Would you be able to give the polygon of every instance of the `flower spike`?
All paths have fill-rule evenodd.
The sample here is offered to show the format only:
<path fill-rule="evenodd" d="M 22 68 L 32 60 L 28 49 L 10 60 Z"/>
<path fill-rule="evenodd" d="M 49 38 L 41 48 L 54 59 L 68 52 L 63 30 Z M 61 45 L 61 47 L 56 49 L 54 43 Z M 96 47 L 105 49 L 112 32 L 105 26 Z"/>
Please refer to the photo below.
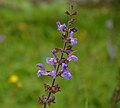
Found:
<path fill-rule="evenodd" d="M 38 103 L 44 106 L 42 107 L 45 108 L 46 108 L 47 105 L 51 105 L 51 104 L 55 103 L 55 97 L 53 96 L 51 96 L 51 94 L 55 94 L 60 91 L 60 87 L 57 83 L 56 85 L 56 79 L 59 77 L 65 78 L 67 80 L 71 80 L 72 78 L 73 73 L 68 71 L 69 67 L 69 62 L 72 60 L 77 61 L 78 59 L 79 58 L 71 53 L 75 52 L 72 48 L 72 46 L 77 44 L 77 38 L 75 38 L 73 37 L 74 33 L 78 31 L 79 30 L 75 27 L 71 28 L 74 22 L 76 21 L 74 17 L 73 19 L 72 16 L 77 14 L 78 13 L 74 12 L 71 10 L 70 12 L 66 11 L 66 13 L 69 17 L 70 18 L 68 22 L 68 26 L 65 25 L 67 24 L 61 24 L 60 21 L 58 21 L 56 22 L 57 28 L 61 33 L 61 37 L 63 42 L 63 48 L 56 48 L 53 50 L 51 50 L 53 57 L 47 57 L 46 59 L 46 63 L 52 65 L 53 69 L 49 70 L 47 70 L 45 69 L 43 64 L 40 63 L 35 65 L 40 68 L 37 73 L 38 77 L 43 76 L 50 76 L 53 80 L 51 84 L 44 84 L 45 91 L 48 92 L 48 96 L 45 96 L 43 95 L 38 98 Z M 73 9 L 73 6 L 71 6 L 71 9 Z"/>

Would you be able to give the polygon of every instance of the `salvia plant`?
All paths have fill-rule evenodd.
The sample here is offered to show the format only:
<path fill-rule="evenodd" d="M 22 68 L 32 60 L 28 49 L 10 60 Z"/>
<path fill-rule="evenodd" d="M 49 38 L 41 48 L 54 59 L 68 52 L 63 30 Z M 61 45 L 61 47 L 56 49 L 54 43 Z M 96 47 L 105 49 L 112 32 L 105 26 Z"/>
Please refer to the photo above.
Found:
<path fill-rule="evenodd" d="M 45 76 L 52 77 L 52 79 L 53 79 L 51 84 L 44 84 L 45 91 L 49 93 L 48 94 L 47 96 L 43 95 L 38 98 L 38 103 L 43 105 L 43 108 L 46 108 L 48 104 L 49 105 L 52 105 L 50 104 L 55 103 L 55 96 L 52 95 L 60 91 L 60 86 L 57 84 L 56 83 L 57 77 L 65 78 L 66 80 L 70 80 L 72 79 L 72 75 L 73 73 L 68 71 L 68 65 L 71 60 L 77 61 L 78 59 L 79 58 L 72 54 L 76 51 L 72 49 L 72 46 L 77 44 L 77 38 L 75 38 L 73 37 L 74 33 L 78 31 L 79 30 L 75 27 L 72 27 L 73 23 L 75 22 L 75 18 L 72 17 L 78 13 L 74 11 L 73 10 L 73 6 L 70 6 L 70 11 L 66 11 L 65 14 L 69 16 L 68 24 L 61 24 L 58 20 L 56 23 L 57 26 L 59 31 L 61 32 L 61 36 L 63 44 L 63 48 L 56 48 L 52 50 L 51 51 L 51 52 L 53 56 L 52 58 L 47 57 L 45 62 L 53 66 L 53 69 L 51 70 L 47 70 L 45 69 L 43 64 L 39 63 L 35 65 L 40 68 L 37 73 L 38 77 Z M 58 56 L 58 53 L 60 53 L 60 56 Z"/>

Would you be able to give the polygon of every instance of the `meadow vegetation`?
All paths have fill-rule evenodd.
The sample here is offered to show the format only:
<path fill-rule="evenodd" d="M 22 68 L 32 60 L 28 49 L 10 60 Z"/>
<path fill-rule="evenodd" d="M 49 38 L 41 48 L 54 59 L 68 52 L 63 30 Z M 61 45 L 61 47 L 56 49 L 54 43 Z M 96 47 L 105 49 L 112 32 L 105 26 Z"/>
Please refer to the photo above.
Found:
<path fill-rule="evenodd" d="M 50 57 L 50 50 L 56 47 L 62 47 L 61 36 L 60 32 L 57 30 L 56 21 L 61 21 L 61 23 L 67 22 L 68 18 L 64 13 L 68 8 L 68 4 L 64 3 L 42 4 L 37 6 L 30 3 L 26 3 L 23 5 L 18 4 L 19 8 L 4 7 L 0 7 L 0 108 L 9 108 L 10 106 L 13 108 L 41 108 L 37 101 L 39 95 L 44 94 L 43 85 L 46 81 L 51 82 L 52 78 L 44 77 L 37 78 L 37 72 L 36 63 L 41 63 L 45 64 L 46 57 Z M 57 81 L 60 85 L 62 89 L 60 93 L 56 94 L 56 103 L 48 108 L 109 108 L 111 105 L 111 100 L 114 90 L 117 85 L 117 80 L 120 70 L 120 25 L 119 19 L 120 17 L 120 12 L 114 7 L 110 7 L 102 6 L 98 8 L 94 7 L 95 8 L 79 7 L 77 8 L 78 14 L 76 17 L 76 21 L 75 26 L 77 26 L 79 30 L 75 35 L 76 38 L 78 38 L 78 44 L 73 48 L 78 50 L 74 53 L 79 57 L 79 61 L 70 63 L 70 71 L 73 72 L 73 80 L 68 81 L 63 78 L 63 80 L 59 79 Z M 49 65 L 45 65 L 48 69 L 51 68 Z"/>

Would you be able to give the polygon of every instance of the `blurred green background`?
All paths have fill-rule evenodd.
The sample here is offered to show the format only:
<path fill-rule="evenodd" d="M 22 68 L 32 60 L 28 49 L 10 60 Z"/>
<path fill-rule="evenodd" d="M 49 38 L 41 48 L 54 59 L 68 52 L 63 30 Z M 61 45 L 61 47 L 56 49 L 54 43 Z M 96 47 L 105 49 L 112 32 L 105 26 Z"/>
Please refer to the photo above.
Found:
<path fill-rule="evenodd" d="M 120 1 L 118 0 L 71 0 L 67 1 L 61 0 L 60 1 L 54 0 L 0 0 L 0 108 L 43 108 L 37 102 L 39 95 L 45 94 L 43 84 L 47 82 L 51 84 L 52 78 L 48 77 L 42 77 L 38 78 L 36 73 L 37 73 L 38 68 L 36 68 L 36 63 L 43 63 L 46 68 L 50 69 L 51 67 L 45 64 L 46 57 L 52 57 L 50 50 L 56 47 L 62 47 L 61 34 L 57 29 L 56 22 L 58 20 L 62 23 L 67 23 L 68 17 L 64 14 L 69 8 L 70 3 L 74 5 L 78 13 L 76 17 L 76 21 L 75 26 L 77 26 L 79 30 L 74 36 L 78 39 L 78 44 L 73 48 L 78 50 L 75 54 L 79 57 L 79 61 L 76 62 L 72 61 L 69 65 L 69 71 L 73 72 L 73 79 L 69 81 L 62 79 L 58 78 L 57 82 L 61 87 L 61 92 L 56 94 L 56 104 L 50 106 L 49 108 L 112 108 L 112 98 L 114 90 L 118 85 L 120 62 Z"/>

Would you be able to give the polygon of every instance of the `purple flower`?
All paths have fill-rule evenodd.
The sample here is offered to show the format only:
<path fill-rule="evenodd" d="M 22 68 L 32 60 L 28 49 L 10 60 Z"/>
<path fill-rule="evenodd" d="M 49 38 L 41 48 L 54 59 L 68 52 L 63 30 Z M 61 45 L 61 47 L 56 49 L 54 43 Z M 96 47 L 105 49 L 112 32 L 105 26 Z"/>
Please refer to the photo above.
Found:
<path fill-rule="evenodd" d="M 53 77 L 54 80 L 56 77 L 56 65 L 52 65 L 54 66 L 54 70 L 51 71 L 47 74 Z"/>
<path fill-rule="evenodd" d="M 51 71 L 47 73 L 49 74 L 48 75 L 53 77 L 54 80 L 56 77 L 56 71 Z"/>
<path fill-rule="evenodd" d="M 73 59 L 75 61 L 79 60 L 77 59 L 79 58 L 74 55 L 70 55 L 69 53 L 67 60 L 71 61 Z"/>
<path fill-rule="evenodd" d="M 77 38 L 70 38 L 71 45 L 73 45 L 77 44 Z"/>
<path fill-rule="evenodd" d="M 57 57 L 55 52 L 56 51 L 52 50 L 51 51 L 55 59 Z"/>
<path fill-rule="evenodd" d="M 70 33 L 70 38 L 74 38 L 73 37 L 74 32 L 72 30 Z"/>
<path fill-rule="evenodd" d="M 77 38 L 73 38 L 73 36 L 74 32 L 72 30 L 70 33 L 70 39 L 71 45 L 73 45 L 77 44 Z"/>
<path fill-rule="evenodd" d="M 39 77 L 43 75 L 48 75 L 48 73 L 47 72 L 43 70 L 39 70 L 37 74 L 38 76 Z"/>
<path fill-rule="evenodd" d="M 66 25 L 65 24 L 61 24 L 58 20 L 56 23 L 57 27 L 58 25 L 58 30 L 64 32 L 66 29 Z"/>
<path fill-rule="evenodd" d="M 62 71 L 68 71 L 66 70 L 68 66 L 68 65 L 64 63 L 62 63 Z"/>
<path fill-rule="evenodd" d="M 53 54 L 53 58 L 46 58 L 46 62 L 49 64 L 53 65 L 54 69 L 54 70 L 49 71 L 48 74 L 48 75 L 53 77 L 55 80 L 56 76 L 56 67 L 57 59 L 55 58 L 57 58 L 56 54 L 54 50 L 51 50 L 52 54 Z"/>
<path fill-rule="evenodd" d="M 67 80 L 71 80 L 72 78 L 72 73 L 67 71 L 66 71 L 62 73 L 61 76 L 67 79 Z"/>
<path fill-rule="evenodd" d="M 48 64 L 55 65 L 57 61 L 56 62 L 56 58 L 46 58 L 46 61 Z"/>
<path fill-rule="evenodd" d="M 44 66 L 42 65 L 44 64 L 39 64 L 41 63 L 37 64 L 36 65 L 36 66 L 42 68 L 40 69 L 45 70 Z"/>
<path fill-rule="evenodd" d="M 56 65 L 57 61 L 57 57 L 55 52 L 56 51 L 52 50 L 51 51 L 53 55 L 53 58 L 48 58 L 47 56 L 46 61 L 47 63 L 52 65 Z"/>
<path fill-rule="evenodd" d="M 38 70 L 38 74 L 37 72 L 38 77 L 42 76 L 43 75 L 48 75 L 48 73 L 46 72 L 44 67 L 43 64 L 36 64 L 36 66 L 41 68 L 41 70 Z"/>
<path fill-rule="evenodd" d="M 68 80 L 72 79 L 72 74 L 71 73 L 67 71 L 68 65 L 64 63 L 62 63 L 62 69 L 63 73 L 60 75 Z"/>

